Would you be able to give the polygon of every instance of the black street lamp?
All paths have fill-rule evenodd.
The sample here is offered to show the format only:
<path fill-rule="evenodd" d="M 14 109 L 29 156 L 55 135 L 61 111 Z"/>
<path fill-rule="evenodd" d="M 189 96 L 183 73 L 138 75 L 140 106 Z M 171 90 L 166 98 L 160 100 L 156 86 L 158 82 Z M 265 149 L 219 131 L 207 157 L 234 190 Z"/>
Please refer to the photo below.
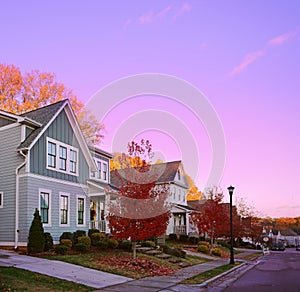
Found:
<path fill-rule="evenodd" d="M 230 198 L 230 264 L 234 265 L 234 260 L 233 243 L 234 242 L 233 235 L 233 224 L 232 207 L 232 197 L 234 189 L 234 187 L 232 186 L 230 186 L 226 189 L 228 189 Z"/>

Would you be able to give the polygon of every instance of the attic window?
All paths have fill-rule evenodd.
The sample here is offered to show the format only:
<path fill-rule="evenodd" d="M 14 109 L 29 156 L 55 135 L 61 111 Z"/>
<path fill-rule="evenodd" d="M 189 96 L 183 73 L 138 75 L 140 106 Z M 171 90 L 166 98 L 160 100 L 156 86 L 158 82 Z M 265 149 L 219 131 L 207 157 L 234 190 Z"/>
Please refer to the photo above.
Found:
<path fill-rule="evenodd" d="M 178 180 L 182 179 L 181 178 L 181 174 L 179 168 L 177 172 L 178 176 Z"/>

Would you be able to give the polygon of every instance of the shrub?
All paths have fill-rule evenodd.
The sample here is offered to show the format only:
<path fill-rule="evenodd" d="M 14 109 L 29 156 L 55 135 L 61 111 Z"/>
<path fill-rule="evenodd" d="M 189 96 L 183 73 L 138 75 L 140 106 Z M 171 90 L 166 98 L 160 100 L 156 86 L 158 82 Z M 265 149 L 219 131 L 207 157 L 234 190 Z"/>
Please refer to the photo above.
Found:
<path fill-rule="evenodd" d="M 98 248 L 103 250 L 108 248 L 108 242 L 106 241 L 98 241 L 96 245 Z"/>
<path fill-rule="evenodd" d="M 91 239 L 92 234 L 96 233 L 100 233 L 101 232 L 97 229 L 89 229 L 88 231 L 88 235 Z"/>
<path fill-rule="evenodd" d="M 156 245 L 155 242 L 148 240 L 146 241 L 142 241 L 141 244 L 142 247 L 153 247 L 153 249 Z"/>
<path fill-rule="evenodd" d="M 118 242 L 118 241 L 112 238 L 111 238 L 106 241 L 108 245 L 108 248 L 112 248 L 113 249 L 117 248 L 119 243 Z"/>
<path fill-rule="evenodd" d="M 73 244 L 71 240 L 69 239 L 61 239 L 60 241 L 60 245 L 66 246 L 68 249 L 68 250 L 71 249 Z"/>
<path fill-rule="evenodd" d="M 55 252 L 58 254 L 64 255 L 68 253 L 69 248 L 67 246 L 63 245 L 58 245 L 56 246 L 55 247 Z"/>
<path fill-rule="evenodd" d="M 64 239 L 68 239 L 72 241 L 73 243 L 73 233 L 71 232 L 63 232 L 61 236 L 60 237 L 60 242 L 61 244 L 61 240 Z"/>
<path fill-rule="evenodd" d="M 105 241 L 106 239 L 106 235 L 102 233 L 98 232 L 99 233 L 92 233 L 91 238 L 91 244 L 95 246 L 100 241 Z"/>
<path fill-rule="evenodd" d="M 189 241 L 191 244 L 195 244 L 194 245 L 199 243 L 199 238 L 197 237 L 191 236 L 193 237 L 189 237 Z"/>
<path fill-rule="evenodd" d="M 86 231 L 82 230 L 78 230 L 73 233 L 73 238 L 74 244 L 77 244 L 78 242 L 78 237 L 85 236 L 86 236 Z"/>
<path fill-rule="evenodd" d="M 199 241 L 198 245 L 203 245 L 209 247 L 210 243 L 206 241 Z"/>
<path fill-rule="evenodd" d="M 132 250 L 132 242 L 130 241 L 124 240 L 126 241 L 122 241 L 119 245 L 120 248 L 126 250 Z"/>
<path fill-rule="evenodd" d="M 198 251 L 203 253 L 208 254 L 209 253 L 209 249 L 208 246 L 204 245 L 200 245 L 202 244 L 198 245 Z"/>
<path fill-rule="evenodd" d="M 184 258 L 186 254 L 186 252 L 179 248 L 172 248 L 166 245 L 164 246 L 163 247 L 163 251 L 164 253 L 172 255 L 178 257 Z"/>
<path fill-rule="evenodd" d="M 226 248 L 230 249 L 231 246 L 229 245 L 231 244 L 225 241 L 220 241 L 218 244 Z"/>
<path fill-rule="evenodd" d="M 82 237 L 78 237 L 78 244 L 80 244 L 85 245 L 87 250 L 90 249 L 91 244 L 91 240 L 90 237 L 86 236 L 80 236 Z"/>
<path fill-rule="evenodd" d="M 174 233 L 170 234 L 169 235 L 169 240 L 177 240 L 177 235 Z"/>
<path fill-rule="evenodd" d="M 75 246 L 75 249 L 79 251 L 87 251 L 88 249 L 86 245 L 81 243 L 77 243 Z"/>
<path fill-rule="evenodd" d="M 220 258 L 221 254 L 221 250 L 218 248 L 212 248 L 211 252 L 213 254 L 211 255 L 219 256 Z"/>
<path fill-rule="evenodd" d="M 179 236 L 179 241 L 184 242 L 188 242 L 188 235 L 182 234 Z"/>
<path fill-rule="evenodd" d="M 38 209 L 35 210 L 35 211 L 33 220 L 30 227 L 28 239 L 27 248 L 28 253 L 33 254 L 37 253 L 45 251 L 44 250 L 45 242 L 43 226 L 42 227 L 41 218 Z"/>
<path fill-rule="evenodd" d="M 53 248 L 53 239 L 50 233 L 49 232 L 45 232 L 47 233 L 44 233 L 44 237 L 45 241 L 44 251 L 48 251 Z"/>

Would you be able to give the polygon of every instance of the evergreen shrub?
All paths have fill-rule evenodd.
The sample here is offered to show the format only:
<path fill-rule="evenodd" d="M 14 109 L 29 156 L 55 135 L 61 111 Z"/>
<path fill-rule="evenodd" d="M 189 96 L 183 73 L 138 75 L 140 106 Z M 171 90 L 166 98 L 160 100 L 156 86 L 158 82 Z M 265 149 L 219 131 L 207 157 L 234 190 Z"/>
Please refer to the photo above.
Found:
<path fill-rule="evenodd" d="M 30 227 L 28 239 L 27 248 L 28 253 L 31 254 L 39 253 L 44 251 L 45 241 L 44 235 L 44 231 L 38 209 L 36 209 L 34 213 L 34 217 Z"/>

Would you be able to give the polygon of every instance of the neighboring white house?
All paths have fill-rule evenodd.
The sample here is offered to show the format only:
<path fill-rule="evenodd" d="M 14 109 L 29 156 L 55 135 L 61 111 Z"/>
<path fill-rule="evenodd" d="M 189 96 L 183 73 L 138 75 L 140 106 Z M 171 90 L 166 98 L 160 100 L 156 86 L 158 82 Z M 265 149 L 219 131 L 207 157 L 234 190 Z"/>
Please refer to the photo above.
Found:
<path fill-rule="evenodd" d="M 189 222 L 189 215 L 194 209 L 188 206 L 187 201 L 187 191 L 189 187 L 187 181 L 183 167 L 181 161 L 172 161 L 174 162 L 169 162 L 157 164 L 151 166 L 153 172 L 159 174 L 158 178 L 156 182 L 157 185 L 163 185 L 167 184 L 169 187 L 169 193 L 168 200 L 171 204 L 171 216 L 166 232 L 167 236 L 172 233 L 180 234 L 184 234 L 188 235 L 191 231 L 191 228 Z M 117 189 L 120 183 L 115 171 L 111 171 L 111 185 Z"/>
<path fill-rule="evenodd" d="M 286 230 L 280 230 L 264 229 L 262 234 L 266 234 L 273 242 L 279 243 L 277 242 L 282 242 L 287 246 L 295 246 L 299 244 L 300 242 L 300 237 L 297 233 L 290 229 Z"/>

